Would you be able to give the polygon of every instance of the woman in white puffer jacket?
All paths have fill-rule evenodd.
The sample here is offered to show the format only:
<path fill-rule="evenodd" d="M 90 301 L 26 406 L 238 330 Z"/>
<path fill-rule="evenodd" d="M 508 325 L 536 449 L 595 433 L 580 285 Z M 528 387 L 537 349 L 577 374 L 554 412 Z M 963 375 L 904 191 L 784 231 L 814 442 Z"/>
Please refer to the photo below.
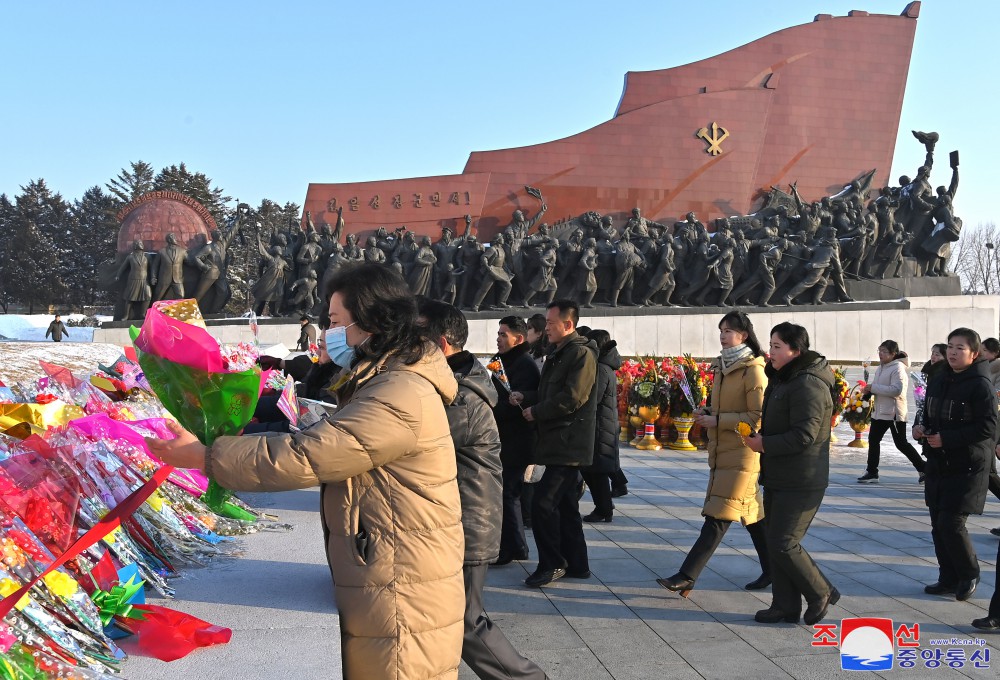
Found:
<path fill-rule="evenodd" d="M 880 443 L 886 432 L 891 432 L 893 441 L 897 449 L 907 457 L 919 473 L 919 481 L 923 482 L 925 461 L 907 439 L 906 429 L 908 382 L 908 357 L 893 340 L 886 340 L 878 347 L 879 363 L 871 382 L 863 388 L 866 395 L 872 395 L 874 400 L 869 438 L 869 453 L 866 473 L 857 479 L 859 483 L 877 483 L 879 479 Z"/>

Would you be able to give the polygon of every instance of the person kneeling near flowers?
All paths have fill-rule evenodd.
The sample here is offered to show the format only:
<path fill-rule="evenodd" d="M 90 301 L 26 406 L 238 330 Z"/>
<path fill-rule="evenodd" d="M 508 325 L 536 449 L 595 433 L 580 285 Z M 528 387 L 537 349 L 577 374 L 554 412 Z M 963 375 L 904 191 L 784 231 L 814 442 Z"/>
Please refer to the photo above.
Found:
<path fill-rule="evenodd" d="M 457 395 L 457 382 L 440 350 L 420 337 L 415 298 L 399 274 L 377 263 L 343 266 L 328 284 L 330 328 L 324 337 L 329 358 L 343 369 L 334 383 L 339 409 L 302 433 L 218 438 L 209 449 L 178 427 L 176 440 L 149 440 L 152 451 L 170 465 L 203 470 L 226 488 L 236 490 L 277 491 L 321 486 L 321 519 L 340 617 L 343 676 L 349 679 L 457 678 L 463 639 L 465 598 L 463 576 L 464 541 L 455 452 L 444 407 Z"/>

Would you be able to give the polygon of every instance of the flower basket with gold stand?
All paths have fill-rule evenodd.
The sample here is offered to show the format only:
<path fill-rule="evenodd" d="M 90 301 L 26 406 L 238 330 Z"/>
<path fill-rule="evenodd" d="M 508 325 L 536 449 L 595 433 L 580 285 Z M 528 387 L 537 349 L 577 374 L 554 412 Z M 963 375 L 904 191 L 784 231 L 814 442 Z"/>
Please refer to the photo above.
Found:
<path fill-rule="evenodd" d="M 847 409 L 850 402 L 851 389 L 847 381 L 845 371 L 842 367 L 832 368 L 834 379 L 834 413 L 831 419 L 831 432 L 830 441 L 835 442 L 839 441 L 832 430 L 841 422 L 843 412 Z"/>
<path fill-rule="evenodd" d="M 696 451 L 697 447 L 692 444 L 689 438 L 690 432 L 696 420 L 689 413 L 681 416 L 673 418 L 673 424 L 677 431 L 677 440 L 667 445 L 671 450 L 686 451 Z"/>
<path fill-rule="evenodd" d="M 618 438 L 620 442 L 629 442 L 629 426 L 626 418 L 625 424 L 620 426 L 620 430 Z"/>
<path fill-rule="evenodd" d="M 873 401 L 870 395 L 865 394 L 864 389 L 867 384 L 863 381 L 859 381 L 851 390 L 848 400 L 847 408 L 843 410 L 843 417 L 854 432 L 854 439 L 846 445 L 851 448 L 868 448 L 868 443 L 862 438 L 862 434 L 870 427 Z"/>
<path fill-rule="evenodd" d="M 676 439 L 676 430 L 673 429 L 673 420 L 669 413 L 669 408 L 662 408 L 660 417 L 655 423 L 659 431 L 659 440 L 662 445 L 668 447 L 671 442 Z"/>
<path fill-rule="evenodd" d="M 659 378 L 654 365 L 647 374 L 651 379 L 633 382 L 629 395 L 629 423 L 632 427 L 637 429 L 635 438 L 629 442 L 631 446 L 645 450 L 657 450 L 661 448 L 658 443 L 655 449 L 650 447 L 650 440 L 656 441 L 652 434 L 646 435 L 647 424 L 651 425 L 659 418 L 661 410 L 659 406 Z M 644 446 L 639 446 L 642 441 L 646 441 Z"/>
<path fill-rule="evenodd" d="M 708 371 L 708 366 L 694 361 L 689 353 L 670 360 L 669 373 L 669 399 L 670 413 L 673 419 L 673 426 L 676 431 L 676 439 L 666 445 L 672 450 L 683 451 L 697 451 L 697 439 L 693 440 L 692 431 L 696 424 L 694 413 L 705 406 L 712 379 L 712 373 Z M 699 429 L 694 433 L 698 436 Z"/>
<path fill-rule="evenodd" d="M 620 429 L 619 436 L 619 442 L 629 442 L 630 413 L 627 403 L 624 408 L 619 407 L 619 415 L 618 420 Z"/>
<path fill-rule="evenodd" d="M 616 389 L 616 396 L 618 423 L 620 428 L 619 437 L 620 442 L 629 442 L 629 420 L 630 406 L 628 398 L 632 382 L 632 378 L 630 374 L 622 370 L 620 373 L 616 373 L 617 380 Z"/>
<path fill-rule="evenodd" d="M 643 437 L 633 446 L 640 450 L 661 450 L 662 446 L 659 441 L 655 438 L 655 422 L 660 418 L 660 407 L 656 406 L 641 406 L 637 409 L 639 417 L 643 422 L 644 426 Z"/>
<path fill-rule="evenodd" d="M 629 415 L 629 425 L 631 430 L 635 432 L 635 436 L 628 442 L 630 446 L 634 447 L 637 445 L 644 435 L 644 421 L 637 415 Z"/>

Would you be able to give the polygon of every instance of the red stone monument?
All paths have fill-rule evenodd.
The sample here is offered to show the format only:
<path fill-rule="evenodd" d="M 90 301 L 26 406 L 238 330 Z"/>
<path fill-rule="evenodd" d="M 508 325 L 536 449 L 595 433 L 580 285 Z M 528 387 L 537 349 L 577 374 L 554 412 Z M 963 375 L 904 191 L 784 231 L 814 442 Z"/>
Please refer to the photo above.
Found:
<path fill-rule="evenodd" d="M 781 30 L 718 56 L 670 69 L 626 74 L 624 91 L 614 118 L 591 129 L 562 139 L 528 147 L 471 153 L 462 174 L 356 183 L 310 184 L 304 204 L 316 225 L 336 223 L 336 209 L 342 205 L 348 233 L 404 225 L 419 234 L 437 235 L 445 225 L 461 233 L 466 213 L 472 214 L 482 239 L 487 240 L 510 221 L 512 211 L 519 208 L 532 215 L 540 204 L 523 191 L 526 184 L 540 189 L 550 209 L 544 218 L 551 223 L 593 210 L 622 219 L 636 206 L 653 221 L 670 222 L 693 210 L 701 220 L 752 212 L 770 187 L 797 181 L 800 194 L 808 201 L 839 192 L 845 183 L 874 168 L 874 187 L 888 183 L 920 3 L 911 1 L 900 16 L 853 11 L 843 18 L 818 14 L 813 22 Z"/>
<path fill-rule="evenodd" d="M 216 228 L 215 220 L 201 203 L 185 195 L 171 191 L 153 191 L 145 194 L 124 206 L 116 215 L 121 224 L 117 245 L 117 253 L 128 253 L 136 239 L 142 240 L 146 251 L 154 252 L 164 247 L 166 234 L 174 233 L 180 245 L 189 249 L 196 249 L 207 242 L 210 232 Z"/>

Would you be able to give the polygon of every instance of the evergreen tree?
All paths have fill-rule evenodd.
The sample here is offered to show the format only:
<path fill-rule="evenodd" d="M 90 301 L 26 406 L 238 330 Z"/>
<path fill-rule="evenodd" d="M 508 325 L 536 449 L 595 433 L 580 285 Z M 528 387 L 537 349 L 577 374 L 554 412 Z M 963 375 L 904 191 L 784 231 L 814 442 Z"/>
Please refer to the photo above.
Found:
<path fill-rule="evenodd" d="M 99 186 L 95 185 L 86 191 L 82 198 L 74 202 L 73 212 L 78 226 L 74 241 L 76 270 L 68 275 L 66 282 L 70 288 L 70 300 L 79 305 L 92 305 L 110 302 L 110 293 L 99 286 L 99 270 L 102 265 L 115 257 L 119 224 L 115 215 L 119 205 L 115 196 L 103 192 Z"/>
<path fill-rule="evenodd" d="M 59 277 L 60 263 L 55 245 L 49 236 L 35 222 L 33 216 L 46 212 L 41 206 L 31 204 L 36 196 L 21 194 L 12 204 L 5 195 L 0 198 L 0 232 L 5 250 L 0 265 L 0 295 L 5 312 L 9 303 L 16 302 L 27 304 L 29 314 L 34 312 L 37 306 L 47 307 L 51 302 L 61 303 L 65 290 Z"/>
<path fill-rule="evenodd" d="M 13 241 L 14 207 L 6 194 L 0 194 L 0 305 L 4 313 L 8 312 L 9 304 L 16 301 L 12 286 L 17 275 L 13 269 L 10 254 L 11 245 Z"/>
<path fill-rule="evenodd" d="M 21 262 L 26 275 L 23 281 L 14 284 L 29 286 L 20 299 L 32 308 L 37 304 L 64 304 L 67 290 L 65 280 L 76 270 L 74 234 L 77 230 L 76 221 L 68 205 L 58 193 L 52 193 L 43 179 L 37 179 L 22 187 L 22 192 L 15 198 L 13 229 L 14 242 L 11 247 L 11 260 Z M 32 265 L 24 262 L 26 255 L 32 259 Z"/>
<path fill-rule="evenodd" d="M 228 215 L 226 204 L 232 200 L 221 188 L 212 186 L 212 180 L 203 173 L 193 173 L 188 170 L 185 163 L 178 165 L 173 165 L 163 169 L 153 180 L 153 190 L 175 191 L 190 197 L 201 203 L 212 215 L 218 223 L 223 224 Z"/>
<path fill-rule="evenodd" d="M 118 175 L 105 185 L 108 190 L 117 200 L 119 206 L 126 204 L 146 193 L 153 190 L 154 170 L 150 164 L 140 160 L 129 164 L 132 170 L 122 169 Z"/>

